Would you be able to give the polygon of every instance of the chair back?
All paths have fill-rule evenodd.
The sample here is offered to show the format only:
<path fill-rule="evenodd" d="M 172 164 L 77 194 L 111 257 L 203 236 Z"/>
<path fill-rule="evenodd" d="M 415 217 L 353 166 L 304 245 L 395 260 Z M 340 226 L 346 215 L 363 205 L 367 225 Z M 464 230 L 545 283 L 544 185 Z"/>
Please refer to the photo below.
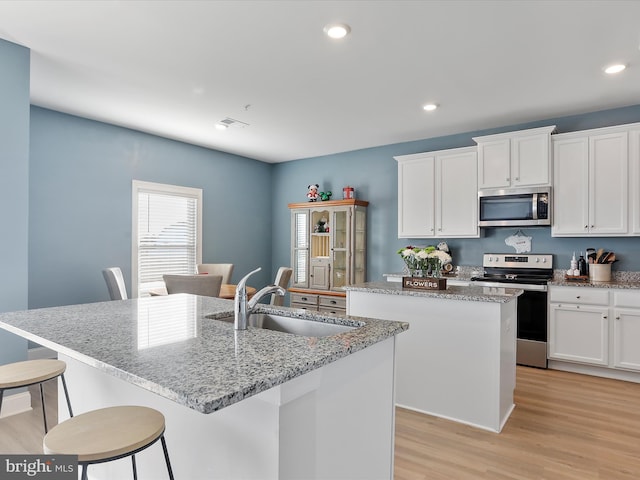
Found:
<path fill-rule="evenodd" d="M 286 289 L 288 286 L 290 279 L 292 275 L 293 269 L 289 267 L 279 267 L 275 280 L 275 284 L 282 287 Z M 276 294 L 272 294 L 270 305 L 282 306 L 284 302 L 284 297 Z"/>
<path fill-rule="evenodd" d="M 218 264 L 197 264 L 197 274 L 222 275 L 222 284 L 231 284 L 231 278 L 234 268 L 234 264 L 227 263 L 225 264 L 222 263 Z"/>
<path fill-rule="evenodd" d="M 111 267 L 103 270 L 103 276 L 106 282 L 111 300 L 124 300 L 128 298 L 125 283 L 121 269 L 118 267 Z"/>
<path fill-rule="evenodd" d="M 164 280 L 168 294 L 186 293 L 203 296 L 218 297 L 220 293 L 222 281 L 222 276 L 218 275 L 163 275 Z"/>

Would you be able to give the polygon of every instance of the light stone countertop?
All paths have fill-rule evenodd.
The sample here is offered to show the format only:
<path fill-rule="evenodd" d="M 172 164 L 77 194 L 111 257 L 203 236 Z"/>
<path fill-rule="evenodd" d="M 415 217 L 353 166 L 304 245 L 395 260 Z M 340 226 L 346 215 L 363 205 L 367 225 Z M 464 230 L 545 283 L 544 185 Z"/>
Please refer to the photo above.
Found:
<path fill-rule="evenodd" d="M 174 295 L 38 309 L 0 314 L 0 327 L 70 357 L 202 413 L 211 413 L 396 335 L 409 328 L 408 323 L 312 312 L 286 307 L 258 306 L 257 312 L 281 314 L 322 322 L 361 326 L 354 330 L 327 337 L 307 337 L 250 327 L 243 331 L 235 331 L 233 324 L 207 317 L 221 318 L 233 315 L 233 300 L 180 294 Z"/>
<path fill-rule="evenodd" d="M 549 283 L 550 286 L 565 286 L 584 287 L 599 288 L 622 289 L 640 289 L 640 272 L 630 271 L 612 271 L 612 278 L 610 282 L 598 282 L 569 280 L 565 279 L 565 271 L 561 270 L 554 270 L 554 277 Z"/>
<path fill-rule="evenodd" d="M 446 290 L 431 290 L 403 289 L 401 284 L 396 282 L 370 282 L 345 286 L 344 288 L 347 292 L 354 291 L 394 295 L 398 295 L 468 301 L 503 303 L 509 302 L 523 293 L 523 290 L 515 288 L 464 286 L 460 286 L 448 285 Z"/>

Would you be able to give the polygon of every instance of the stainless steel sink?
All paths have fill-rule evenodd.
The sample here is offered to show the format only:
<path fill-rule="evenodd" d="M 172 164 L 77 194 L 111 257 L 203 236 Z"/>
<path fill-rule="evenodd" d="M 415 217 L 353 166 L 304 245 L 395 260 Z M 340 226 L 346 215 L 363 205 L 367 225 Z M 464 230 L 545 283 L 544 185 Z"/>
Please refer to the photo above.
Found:
<path fill-rule="evenodd" d="M 354 330 L 359 327 L 335 324 L 278 315 L 261 313 L 254 313 L 249 316 L 248 325 L 251 327 L 272 330 L 297 335 L 311 337 L 325 337 Z M 234 323 L 234 316 L 215 319 L 217 320 Z"/>

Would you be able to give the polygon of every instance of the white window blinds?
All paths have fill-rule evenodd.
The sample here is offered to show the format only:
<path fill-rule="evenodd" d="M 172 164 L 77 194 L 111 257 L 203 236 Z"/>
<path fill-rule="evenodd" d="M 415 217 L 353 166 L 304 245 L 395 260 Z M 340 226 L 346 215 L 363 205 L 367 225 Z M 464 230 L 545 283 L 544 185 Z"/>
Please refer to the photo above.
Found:
<path fill-rule="evenodd" d="M 162 274 L 196 274 L 196 265 L 201 262 L 201 220 L 202 190 L 198 189 L 134 181 L 134 220 L 133 265 L 132 263 L 134 291 L 140 297 L 148 295 L 149 290 L 164 286 Z"/>

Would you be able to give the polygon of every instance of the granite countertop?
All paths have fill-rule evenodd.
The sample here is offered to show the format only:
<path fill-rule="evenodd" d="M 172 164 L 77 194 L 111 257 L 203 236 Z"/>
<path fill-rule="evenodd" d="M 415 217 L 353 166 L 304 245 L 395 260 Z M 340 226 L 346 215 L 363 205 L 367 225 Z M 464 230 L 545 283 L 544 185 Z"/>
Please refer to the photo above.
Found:
<path fill-rule="evenodd" d="M 448 285 L 446 290 L 429 290 L 403 289 L 401 284 L 393 282 L 370 282 L 345 286 L 344 288 L 347 292 L 352 291 L 396 295 L 427 297 L 443 299 L 484 302 L 505 303 L 522 294 L 524 290 L 512 288 L 493 287 L 461 286 Z"/>
<path fill-rule="evenodd" d="M 233 315 L 233 300 L 180 294 L 166 296 L 38 309 L 0 314 L 0 327 L 188 407 L 203 413 L 211 413 L 349 355 L 408 329 L 408 323 L 312 312 L 287 307 L 259 306 L 255 311 L 287 315 L 317 321 L 362 327 L 328 337 L 307 337 L 249 327 L 243 331 L 235 331 L 232 323 L 214 319 Z"/>
<path fill-rule="evenodd" d="M 624 289 L 640 289 L 640 272 L 630 271 L 618 271 L 612 272 L 612 279 L 608 282 L 599 282 L 568 280 L 565 277 L 565 272 L 562 270 L 555 270 L 553 279 L 548 284 L 552 286 L 569 286 L 584 287 L 601 288 Z"/>

